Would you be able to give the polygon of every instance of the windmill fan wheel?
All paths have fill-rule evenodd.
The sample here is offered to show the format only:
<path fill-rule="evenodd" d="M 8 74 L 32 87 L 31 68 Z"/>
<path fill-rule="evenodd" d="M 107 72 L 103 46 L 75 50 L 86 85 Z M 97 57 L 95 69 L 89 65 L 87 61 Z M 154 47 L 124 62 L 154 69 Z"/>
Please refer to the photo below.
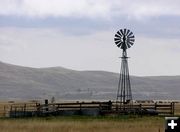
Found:
<path fill-rule="evenodd" d="M 133 31 L 132 33 L 129 29 L 121 29 L 118 31 L 117 32 L 115 35 L 115 39 L 114 37 L 115 44 L 118 45 L 116 46 L 124 50 L 128 49 L 129 48 L 133 45 L 135 40 L 135 36 L 133 35 Z"/>

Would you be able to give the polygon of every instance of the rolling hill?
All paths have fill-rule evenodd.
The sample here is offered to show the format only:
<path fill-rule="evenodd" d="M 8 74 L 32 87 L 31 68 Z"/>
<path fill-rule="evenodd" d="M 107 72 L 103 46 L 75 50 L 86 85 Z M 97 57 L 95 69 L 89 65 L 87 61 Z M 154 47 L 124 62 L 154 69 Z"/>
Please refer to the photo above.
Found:
<path fill-rule="evenodd" d="M 0 100 L 38 99 L 42 99 L 54 97 L 59 100 L 105 100 L 112 100 L 116 98 L 116 94 L 118 81 L 118 74 L 110 72 L 102 71 L 77 71 L 64 68 L 60 67 L 44 68 L 34 68 L 18 66 L 1 62 L 0 63 Z M 167 99 L 180 100 L 180 76 L 162 76 L 142 77 L 132 76 L 131 78 L 133 97 L 135 99 Z"/>

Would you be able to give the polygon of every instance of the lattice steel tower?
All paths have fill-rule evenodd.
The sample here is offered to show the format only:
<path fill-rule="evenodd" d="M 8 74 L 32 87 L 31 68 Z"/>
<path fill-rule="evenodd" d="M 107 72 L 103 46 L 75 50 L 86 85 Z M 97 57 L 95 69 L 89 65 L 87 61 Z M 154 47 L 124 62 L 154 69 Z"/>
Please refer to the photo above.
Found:
<path fill-rule="evenodd" d="M 130 108 L 132 103 L 132 97 L 131 86 L 129 72 L 128 63 L 128 59 L 126 50 L 132 46 L 134 44 L 135 38 L 132 32 L 128 29 L 120 29 L 115 35 L 115 36 L 114 40 L 116 45 L 121 49 L 122 49 L 121 66 L 119 80 L 118 87 L 117 96 L 116 100 L 118 108 L 119 110 L 119 108 L 124 110 Z"/>

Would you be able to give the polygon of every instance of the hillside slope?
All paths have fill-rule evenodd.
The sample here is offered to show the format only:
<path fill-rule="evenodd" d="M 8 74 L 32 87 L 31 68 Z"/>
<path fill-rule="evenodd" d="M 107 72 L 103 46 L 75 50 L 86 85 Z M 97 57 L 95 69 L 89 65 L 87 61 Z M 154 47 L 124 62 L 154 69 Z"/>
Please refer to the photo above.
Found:
<path fill-rule="evenodd" d="M 35 68 L 23 67 L 4 63 L 0 62 L 0 100 L 23 99 L 41 99 L 50 98 L 54 96 L 55 98 L 60 100 L 71 99 L 79 100 L 80 99 L 94 100 L 99 99 L 105 99 L 107 100 L 116 98 L 116 94 L 118 81 L 118 74 L 109 72 L 101 71 L 78 71 L 67 69 L 61 67 L 43 68 Z M 135 77 L 131 77 L 133 97 L 135 99 L 180 99 L 180 76 L 171 76 L 149 77 Z"/>

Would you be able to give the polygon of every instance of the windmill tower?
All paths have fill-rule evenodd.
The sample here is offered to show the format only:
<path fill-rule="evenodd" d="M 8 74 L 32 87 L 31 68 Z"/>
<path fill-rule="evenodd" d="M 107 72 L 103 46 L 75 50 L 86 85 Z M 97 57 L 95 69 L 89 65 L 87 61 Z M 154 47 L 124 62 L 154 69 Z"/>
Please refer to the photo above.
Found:
<path fill-rule="evenodd" d="M 121 66 L 119 79 L 117 95 L 116 101 L 117 103 L 117 109 L 120 110 L 127 110 L 131 108 L 132 104 L 132 97 L 131 86 L 129 72 L 128 64 L 127 49 L 131 47 L 134 44 L 135 38 L 132 32 L 128 29 L 120 29 L 115 35 L 114 41 L 118 48 L 122 49 Z"/>

